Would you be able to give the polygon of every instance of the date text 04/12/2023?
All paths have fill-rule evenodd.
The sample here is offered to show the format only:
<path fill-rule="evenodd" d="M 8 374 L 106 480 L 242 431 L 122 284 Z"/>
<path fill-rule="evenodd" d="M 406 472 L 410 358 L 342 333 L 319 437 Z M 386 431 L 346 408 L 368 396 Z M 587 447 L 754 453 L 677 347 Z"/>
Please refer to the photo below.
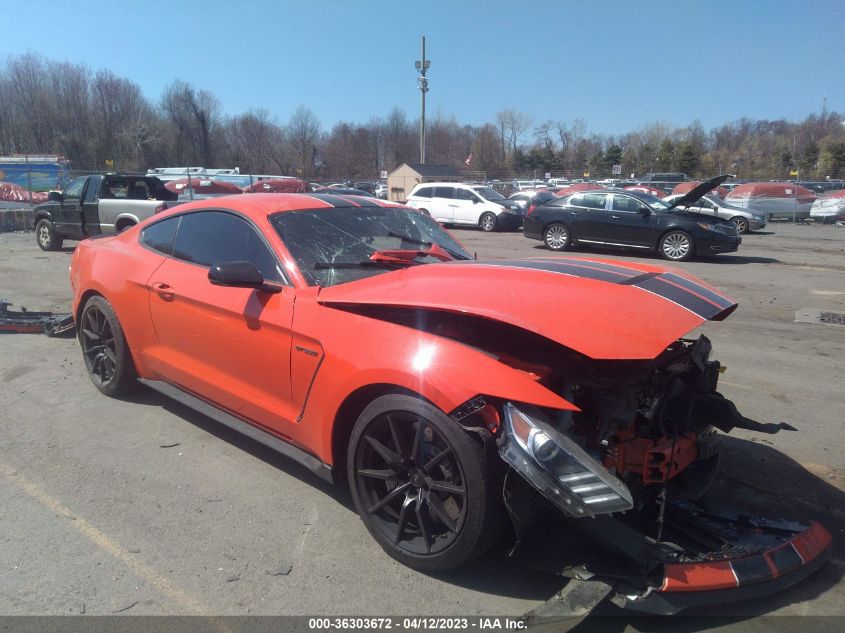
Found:
<path fill-rule="evenodd" d="M 309 618 L 307 627 L 311 630 L 444 630 L 521 630 L 527 628 L 527 622 L 521 618 L 495 617 L 485 617 L 477 616 L 472 618 L 458 617 L 405 617 L 401 618 L 393 617 L 365 617 Z"/>

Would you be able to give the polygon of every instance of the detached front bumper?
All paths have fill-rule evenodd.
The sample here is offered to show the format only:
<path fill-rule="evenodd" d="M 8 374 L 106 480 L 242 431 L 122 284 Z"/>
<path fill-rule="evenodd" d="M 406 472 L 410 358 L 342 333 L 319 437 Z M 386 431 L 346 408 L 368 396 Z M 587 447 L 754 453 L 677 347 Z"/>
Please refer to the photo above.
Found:
<path fill-rule="evenodd" d="M 626 594 L 618 590 L 612 601 L 620 607 L 654 614 L 673 614 L 690 607 L 717 605 L 766 596 L 779 592 L 800 582 L 821 567 L 831 556 L 831 535 L 821 524 L 814 522 L 803 531 L 795 534 L 784 543 L 754 555 L 703 562 L 668 564 L 664 566 L 663 583 L 659 589 L 641 594 Z"/>
<path fill-rule="evenodd" d="M 689 501 L 666 501 L 662 511 L 653 503 L 636 507 L 629 488 L 571 439 L 557 430 L 540 410 L 528 405 L 506 402 L 503 411 L 505 433 L 498 442 L 499 454 L 522 484 L 506 478 L 503 495 L 520 542 L 511 554 L 521 563 L 548 571 L 573 569 L 573 565 L 554 560 L 556 550 L 575 546 L 575 557 L 592 559 L 576 563 L 580 571 L 574 578 L 598 580 L 614 592 L 610 599 L 620 607 L 655 614 L 672 614 L 693 606 L 716 605 L 774 594 L 802 580 L 823 565 L 830 557 L 832 535 L 817 521 L 807 525 L 779 519 L 750 517 L 731 508 L 731 499 L 710 496 L 707 510 Z M 531 537 L 518 507 L 530 494 L 525 486 L 535 489 L 562 518 L 559 539 L 554 539 L 555 527 L 545 528 L 541 537 Z M 555 605 L 547 603 L 541 610 L 547 615 L 554 614 Z M 582 544 L 572 535 L 573 527 L 586 539 Z"/>

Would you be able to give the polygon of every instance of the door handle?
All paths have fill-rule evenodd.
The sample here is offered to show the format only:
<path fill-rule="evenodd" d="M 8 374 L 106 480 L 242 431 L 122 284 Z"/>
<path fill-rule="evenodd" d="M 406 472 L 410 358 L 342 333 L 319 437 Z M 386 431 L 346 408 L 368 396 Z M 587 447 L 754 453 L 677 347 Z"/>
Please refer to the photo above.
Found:
<path fill-rule="evenodd" d="M 152 290 L 165 301 L 173 301 L 175 298 L 175 293 L 170 285 L 161 282 L 157 282 L 152 284 Z"/>
<path fill-rule="evenodd" d="M 617 215 L 612 215 L 611 218 L 614 219 L 621 219 L 621 216 Z"/>

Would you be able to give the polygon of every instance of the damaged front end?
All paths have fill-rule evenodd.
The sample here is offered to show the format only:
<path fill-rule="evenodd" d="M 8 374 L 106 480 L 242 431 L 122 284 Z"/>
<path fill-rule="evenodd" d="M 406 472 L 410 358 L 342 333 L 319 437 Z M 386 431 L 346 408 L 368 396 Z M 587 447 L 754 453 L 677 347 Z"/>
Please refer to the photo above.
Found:
<path fill-rule="evenodd" d="M 748 517 L 722 509 L 710 498 L 706 511 L 697 504 L 717 477 L 720 452 L 720 433 L 738 428 L 767 433 L 796 429 L 786 424 L 760 424 L 741 415 L 733 404 L 716 391 L 722 365 L 710 359 L 711 343 L 704 335 L 696 340 L 679 339 L 655 359 L 644 361 L 596 361 L 574 353 L 559 351 L 554 358 L 543 354 L 517 359 L 502 353 L 499 360 L 534 377 L 539 382 L 579 408 L 575 411 L 556 411 L 518 402 L 476 399 L 476 410 L 484 412 L 485 426 L 493 431 L 497 453 L 507 465 L 502 477 L 503 499 L 515 529 L 516 543 L 510 555 L 548 558 L 548 542 L 537 555 L 535 543 L 524 542 L 536 515 L 551 506 L 592 542 L 584 551 L 592 551 L 596 544 L 614 555 L 597 565 L 579 565 L 573 577 L 608 581 L 618 606 L 656 613 L 672 613 L 693 605 L 720 603 L 778 591 L 811 573 L 829 556 L 830 535 L 817 522 L 806 526 Z M 457 418 L 464 425 L 470 412 L 464 409 Z M 572 541 L 564 529 L 560 539 Z"/>

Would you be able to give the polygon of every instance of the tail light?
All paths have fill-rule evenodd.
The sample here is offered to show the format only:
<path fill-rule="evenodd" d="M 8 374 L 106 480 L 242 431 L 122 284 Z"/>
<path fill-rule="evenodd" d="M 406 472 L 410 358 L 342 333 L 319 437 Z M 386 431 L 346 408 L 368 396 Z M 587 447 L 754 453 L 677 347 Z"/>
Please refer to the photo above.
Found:
<path fill-rule="evenodd" d="M 527 210 L 527 215 L 531 215 L 533 213 L 537 206 L 537 205 L 533 203 L 531 204 L 530 204 Z"/>
<path fill-rule="evenodd" d="M 166 210 L 168 206 L 164 203 L 162 203 L 154 208 L 154 214 L 157 214 L 162 212 Z"/>

